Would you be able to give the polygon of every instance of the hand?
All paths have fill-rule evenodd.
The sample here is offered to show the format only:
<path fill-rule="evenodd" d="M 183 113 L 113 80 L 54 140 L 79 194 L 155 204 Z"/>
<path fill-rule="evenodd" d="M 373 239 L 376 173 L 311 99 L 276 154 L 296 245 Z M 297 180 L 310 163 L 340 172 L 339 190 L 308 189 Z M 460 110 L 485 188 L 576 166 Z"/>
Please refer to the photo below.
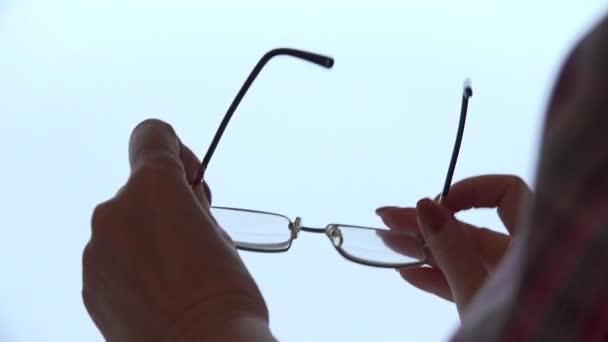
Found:
<path fill-rule="evenodd" d="M 510 245 L 511 237 L 485 228 L 481 228 L 455 219 L 454 213 L 473 208 L 496 208 L 501 220 L 510 234 L 514 236 L 520 210 L 532 194 L 527 185 L 519 177 L 503 175 L 485 175 L 466 179 L 452 185 L 449 194 L 442 205 L 428 199 L 419 200 L 416 208 L 382 207 L 376 211 L 391 230 L 403 232 L 415 238 L 421 236 L 426 243 L 429 266 L 402 269 L 398 271 L 404 279 L 416 287 L 451 301 L 455 301 L 461 315 L 477 292 L 483 285 L 488 275 L 492 273 Z M 399 251 L 404 249 L 395 242 L 385 241 L 392 248 Z"/>
<path fill-rule="evenodd" d="M 212 341 L 271 340 L 268 324 L 268 314 L 264 300 L 230 240 L 213 219 L 209 211 L 210 192 L 205 184 L 191 185 L 200 162 L 190 150 L 181 143 L 169 125 L 157 120 L 148 120 L 137 126 L 131 136 L 129 150 L 131 173 L 127 183 L 114 198 L 96 207 L 92 220 L 92 236 L 83 253 L 83 300 L 92 319 L 108 341 Z"/>

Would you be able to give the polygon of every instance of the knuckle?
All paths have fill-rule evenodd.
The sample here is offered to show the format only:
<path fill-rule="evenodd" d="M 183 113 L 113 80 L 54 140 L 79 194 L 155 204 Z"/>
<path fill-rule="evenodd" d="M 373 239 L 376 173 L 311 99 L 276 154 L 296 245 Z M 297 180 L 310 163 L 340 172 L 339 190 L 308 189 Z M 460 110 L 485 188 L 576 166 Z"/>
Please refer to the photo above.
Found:
<path fill-rule="evenodd" d="M 93 235 L 94 235 L 101 230 L 104 230 L 104 227 L 107 226 L 109 221 L 116 211 L 113 200 L 109 200 L 100 204 L 96 206 L 93 212 L 91 219 L 91 226 Z"/>
<path fill-rule="evenodd" d="M 508 176 L 510 179 L 512 184 L 516 186 L 519 186 L 527 184 L 525 182 L 520 176 L 516 175 L 510 175 Z"/>
<path fill-rule="evenodd" d="M 511 179 L 511 187 L 515 192 L 519 193 L 523 196 L 532 192 L 529 186 L 526 182 L 525 180 L 518 176 L 514 175 L 512 175 L 510 179 Z"/>
<path fill-rule="evenodd" d="M 96 261 L 98 257 L 96 252 L 92 245 L 92 241 L 90 241 L 85 247 L 82 254 L 82 283 L 83 289 L 92 287 L 96 282 L 96 272 L 98 268 Z"/>
<path fill-rule="evenodd" d="M 85 247 L 82 254 L 82 258 L 83 274 L 85 278 L 88 273 L 88 271 L 92 265 L 93 264 L 94 256 L 93 248 L 91 246 L 91 242 L 89 242 Z"/>
<path fill-rule="evenodd" d="M 527 184 L 520 176 L 516 175 L 509 175 L 505 177 L 507 177 L 512 188 L 527 188 Z"/>
<path fill-rule="evenodd" d="M 83 303 L 85 307 L 85 308 L 90 315 L 94 317 L 95 309 L 93 305 L 92 304 L 91 295 L 90 291 L 85 288 L 84 287 L 81 291 L 81 295 Z"/>

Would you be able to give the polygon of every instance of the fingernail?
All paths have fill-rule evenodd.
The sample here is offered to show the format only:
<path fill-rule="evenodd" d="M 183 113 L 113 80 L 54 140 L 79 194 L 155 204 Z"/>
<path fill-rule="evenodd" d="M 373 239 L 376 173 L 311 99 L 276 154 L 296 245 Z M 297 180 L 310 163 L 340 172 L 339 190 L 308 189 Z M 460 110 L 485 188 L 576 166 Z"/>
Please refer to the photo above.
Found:
<path fill-rule="evenodd" d="M 417 202 L 417 210 L 423 234 L 428 236 L 438 234 L 444 225 L 447 219 L 444 213 L 438 205 L 438 204 L 429 199 L 423 199 Z"/>
<path fill-rule="evenodd" d="M 385 207 L 380 207 L 375 210 L 376 214 L 380 216 L 384 215 L 389 210 L 397 208 L 398 207 L 392 206 L 383 206 Z"/>

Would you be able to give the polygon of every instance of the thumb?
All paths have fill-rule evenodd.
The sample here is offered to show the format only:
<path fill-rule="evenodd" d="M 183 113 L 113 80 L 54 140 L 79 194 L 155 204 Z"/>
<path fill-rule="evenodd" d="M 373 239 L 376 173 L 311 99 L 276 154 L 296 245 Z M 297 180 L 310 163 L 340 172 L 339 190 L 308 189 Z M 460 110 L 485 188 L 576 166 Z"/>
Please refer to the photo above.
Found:
<path fill-rule="evenodd" d="M 429 199 L 422 199 L 417 204 L 418 223 L 427 246 L 431 252 L 437 265 L 444 274 L 452 292 L 453 297 L 461 317 L 470 302 L 484 282 L 487 276 L 487 272 L 481 259 L 461 224 L 448 209 Z"/>
<path fill-rule="evenodd" d="M 172 127 L 168 124 L 162 121 L 154 119 L 150 119 L 142 122 L 132 132 L 129 143 L 129 159 L 132 173 L 144 167 L 151 167 L 172 173 L 185 179 L 185 170 L 180 158 L 180 145 L 178 137 Z"/>

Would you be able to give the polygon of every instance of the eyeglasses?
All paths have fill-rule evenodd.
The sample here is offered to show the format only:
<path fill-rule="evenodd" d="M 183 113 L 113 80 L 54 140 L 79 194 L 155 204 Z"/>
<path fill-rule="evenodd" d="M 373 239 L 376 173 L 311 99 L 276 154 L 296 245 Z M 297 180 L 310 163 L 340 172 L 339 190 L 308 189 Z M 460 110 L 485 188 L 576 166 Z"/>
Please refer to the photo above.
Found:
<path fill-rule="evenodd" d="M 302 220 L 299 216 L 292 220 L 287 216 L 270 212 L 232 207 L 212 206 L 211 211 L 218 223 L 230 236 L 238 249 L 256 252 L 287 252 L 300 232 L 324 233 L 340 255 L 351 261 L 368 266 L 392 268 L 403 268 L 417 266 L 427 263 L 424 244 L 419 237 L 396 231 L 385 229 L 332 223 L 323 228 L 309 227 L 302 225 Z M 199 168 L 194 184 L 201 183 L 209 163 L 232 116 L 248 90 L 265 65 L 275 56 L 291 56 L 330 69 L 333 65 L 335 60 L 326 56 L 289 48 L 279 48 L 267 52 L 257 63 L 237 94 L 220 124 Z M 460 119 L 453 151 L 443 189 L 439 199 L 442 202 L 448 194 L 459 153 L 464 130 L 469 99 L 473 94 L 470 82 L 466 80 L 463 88 Z"/>

